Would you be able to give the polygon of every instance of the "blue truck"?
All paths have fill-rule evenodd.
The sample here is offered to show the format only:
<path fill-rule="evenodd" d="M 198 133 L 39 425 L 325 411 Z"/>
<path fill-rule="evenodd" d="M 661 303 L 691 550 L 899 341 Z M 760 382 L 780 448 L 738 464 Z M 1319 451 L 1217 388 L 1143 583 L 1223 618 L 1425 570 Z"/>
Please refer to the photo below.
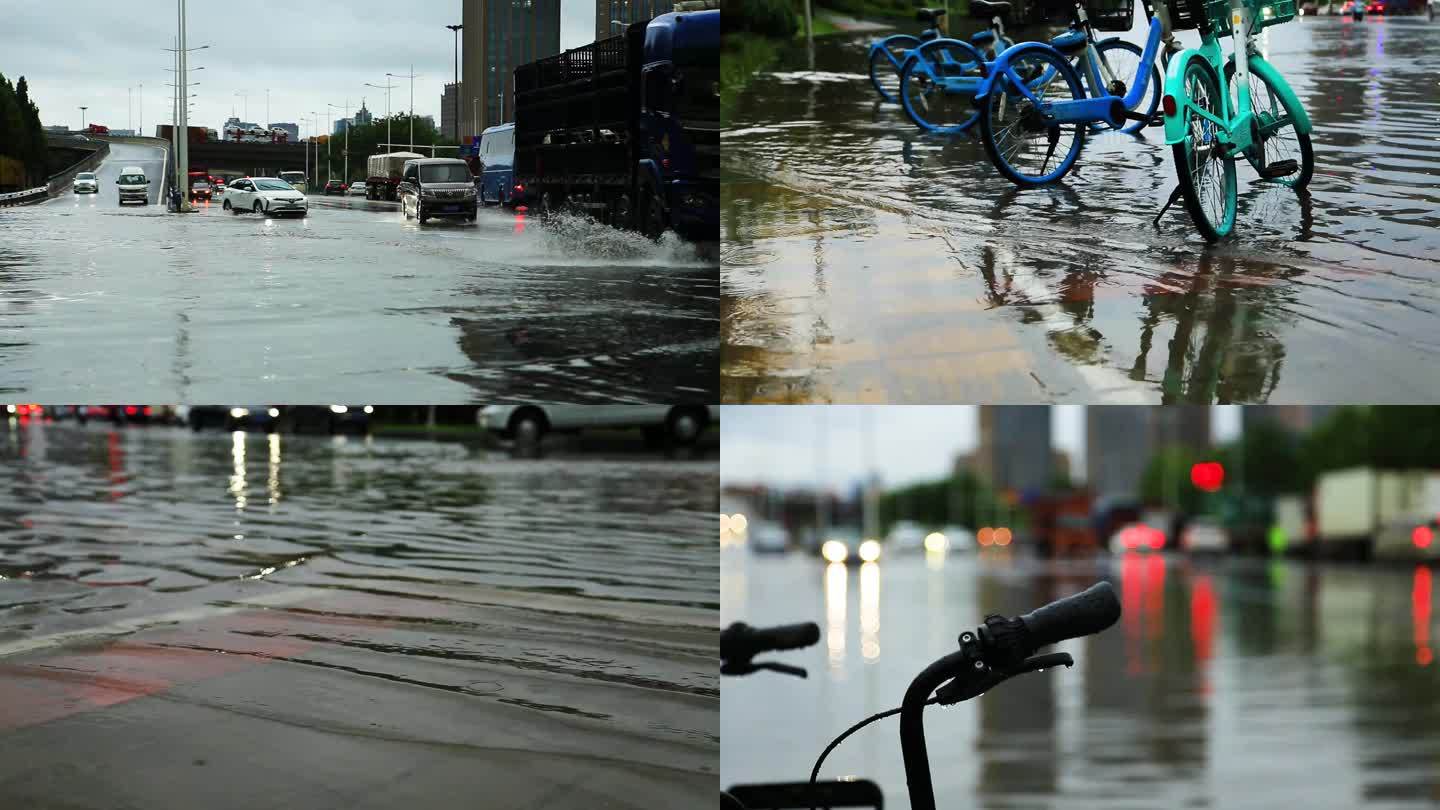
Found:
<path fill-rule="evenodd" d="M 566 210 L 582 212 L 610 224 L 656 237 L 671 229 L 687 240 L 699 242 L 719 241 L 719 70 L 720 14 L 719 9 L 673 12 L 627 26 L 622 34 L 515 68 L 514 186 L 523 187 L 523 203 L 544 213 Z"/>

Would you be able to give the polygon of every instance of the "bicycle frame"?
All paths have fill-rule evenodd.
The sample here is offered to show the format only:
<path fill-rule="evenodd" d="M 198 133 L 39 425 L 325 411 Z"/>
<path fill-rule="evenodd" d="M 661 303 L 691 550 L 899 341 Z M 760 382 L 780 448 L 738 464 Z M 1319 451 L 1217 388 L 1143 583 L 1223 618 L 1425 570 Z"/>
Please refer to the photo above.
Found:
<path fill-rule="evenodd" d="M 1050 44 L 1042 42 L 1021 43 L 1006 50 L 990 65 L 991 69 L 976 91 L 975 102 L 978 106 L 984 104 L 997 80 L 1004 79 L 1007 87 L 1014 88 L 1039 111 L 1045 124 L 1086 124 L 1102 121 L 1117 129 L 1125 125 L 1127 109 L 1141 101 L 1147 89 L 1151 70 L 1158 55 L 1162 28 L 1160 21 L 1151 14 L 1145 3 L 1150 25 L 1140 64 L 1140 78 L 1123 98 L 1110 95 L 1108 87 L 1115 77 L 1099 54 L 1093 30 L 1083 5 L 1076 4 L 1076 23 L 1085 33 L 1086 41 L 1082 78 L 1088 86 L 1089 99 L 1043 102 L 1031 91 L 1036 85 L 1022 81 L 1011 66 L 1013 60 L 1034 47 L 1046 48 L 1064 59 L 1064 55 Z"/>
<path fill-rule="evenodd" d="M 1193 110 L 1198 117 L 1210 123 L 1225 158 L 1234 159 L 1255 145 L 1253 135 L 1256 130 L 1248 77 L 1252 72 L 1262 77 L 1271 93 L 1279 93 L 1289 109 L 1294 111 L 1294 125 L 1297 132 L 1309 134 L 1312 130 L 1310 118 L 1293 90 L 1276 69 L 1258 53 L 1251 53 L 1249 47 L 1250 13 L 1241 0 L 1231 0 L 1231 36 L 1235 51 L 1234 56 L 1237 92 L 1233 111 L 1230 94 L 1225 86 L 1224 55 L 1218 34 L 1208 27 L 1202 28 L 1200 47 L 1185 50 L 1171 59 L 1165 81 L 1164 127 L 1167 145 L 1182 143 L 1188 135 L 1185 127 L 1186 111 Z M 1193 104 L 1184 88 L 1184 72 L 1191 58 L 1197 55 L 1206 60 L 1214 70 L 1221 86 L 1218 95 L 1219 116 Z"/>

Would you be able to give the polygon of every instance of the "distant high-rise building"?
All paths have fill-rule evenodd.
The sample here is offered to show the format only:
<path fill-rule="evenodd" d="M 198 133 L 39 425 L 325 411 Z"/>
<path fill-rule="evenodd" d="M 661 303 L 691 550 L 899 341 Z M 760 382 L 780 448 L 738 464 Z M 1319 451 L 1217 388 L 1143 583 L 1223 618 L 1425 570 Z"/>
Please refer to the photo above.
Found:
<path fill-rule="evenodd" d="M 1144 471 L 1156 451 L 1166 446 L 1209 447 L 1212 441 L 1209 406 L 1116 406 L 1090 406 L 1086 408 L 1086 485 L 1097 496 L 1137 496 Z"/>
<path fill-rule="evenodd" d="M 280 122 L 278 123 L 272 123 L 268 126 L 272 129 L 279 129 L 284 131 L 288 134 L 290 142 L 299 142 L 300 133 L 298 124 L 287 122 Z"/>
<path fill-rule="evenodd" d="M 471 0 L 463 5 L 461 94 L 459 98 L 460 132 L 462 138 L 478 134 L 487 127 L 513 120 L 513 73 L 516 66 L 559 53 L 560 0 Z"/>
<path fill-rule="evenodd" d="M 360 108 L 356 113 L 353 118 L 354 125 L 359 126 L 367 125 L 373 123 L 373 115 L 365 105 L 364 99 Z"/>
<path fill-rule="evenodd" d="M 441 133 L 445 136 L 458 140 L 459 135 L 458 102 L 461 95 L 461 86 L 455 83 L 447 83 L 444 87 L 444 92 L 442 96 L 441 113 L 442 128 Z"/>
<path fill-rule="evenodd" d="M 674 11 L 675 0 L 595 0 L 596 41 L 620 34 L 621 26 L 614 23 L 618 22 L 626 24 L 648 20 L 660 15 Z"/>
<path fill-rule="evenodd" d="M 998 490 L 1045 492 L 1052 482 L 1054 456 L 1052 451 L 1050 409 L 1046 406 L 981 406 L 979 444 L 973 454 L 972 466 L 975 472 Z"/>

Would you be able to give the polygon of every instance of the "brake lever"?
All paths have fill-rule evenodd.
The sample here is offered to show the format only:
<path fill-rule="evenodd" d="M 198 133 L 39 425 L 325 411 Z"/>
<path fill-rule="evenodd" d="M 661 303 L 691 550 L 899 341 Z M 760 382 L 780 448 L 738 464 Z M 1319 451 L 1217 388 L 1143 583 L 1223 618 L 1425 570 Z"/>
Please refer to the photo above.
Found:
<path fill-rule="evenodd" d="M 974 676 L 964 675 L 958 676 L 936 690 L 935 701 L 941 705 L 950 705 L 977 697 L 1002 682 L 1018 675 L 1040 671 L 1057 666 L 1073 666 L 1073 657 L 1067 653 L 1050 653 L 1025 659 L 1018 667 L 1005 671 L 989 669 L 977 658 Z"/>
<path fill-rule="evenodd" d="M 775 662 L 765 662 L 755 663 L 746 660 L 745 662 L 723 663 L 721 669 L 721 675 L 739 676 L 748 675 L 763 670 L 773 671 L 782 674 L 795 676 L 803 679 L 808 677 L 807 670 L 801 667 L 793 666 Z"/>

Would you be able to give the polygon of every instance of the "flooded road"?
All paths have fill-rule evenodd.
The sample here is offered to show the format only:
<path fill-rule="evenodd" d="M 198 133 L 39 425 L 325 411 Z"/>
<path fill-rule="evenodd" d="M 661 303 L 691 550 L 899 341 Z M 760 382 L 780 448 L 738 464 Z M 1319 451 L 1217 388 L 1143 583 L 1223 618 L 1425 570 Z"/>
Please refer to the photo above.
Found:
<path fill-rule="evenodd" d="M 1440 142 L 1432 125 L 1440 118 L 1440 28 L 1420 17 L 1371 18 L 1359 24 L 1336 17 L 1305 18 L 1267 29 L 1257 45 L 1291 82 L 1314 122 L 1315 173 L 1309 199 L 1255 182 L 1249 167 L 1240 168 L 1239 216 L 1234 237 L 1208 248 L 1177 205 L 1155 229 L 1150 222 L 1176 184 L 1173 159 L 1160 131 L 1146 129 L 1138 139 L 1112 133 L 1089 139 L 1075 171 L 1057 187 L 1021 192 L 994 171 L 976 135 L 922 136 L 895 105 L 880 105 L 864 71 L 870 34 L 817 39 L 812 56 L 800 45 L 748 85 L 725 132 L 721 314 L 723 402 L 1349 402 L 1418 402 L 1440 398 L 1440 345 L 1434 325 L 1440 306 Z M 1182 43 L 1196 43 L 1196 32 L 1181 32 Z"/>
<path fill-rule="evenodd" d="M 1440 800 L 1440 747 L 1432 574 L 1429 568 L 1326 567 L 1242 559 L 1201 563 L 1174 556 L 1145 555 L 1057 565 L 998 555 L 896 558 L 849 569 L 808 556 L 756 557 L 739 548 L 722 556 L 722 620 L 761 624 L 814 620 L 823 634 L 815 648 L 774 658 L 809 668 L 808 680 L 765 674 L 723 680 L 721 783 L 804 780 L 828 741 L 869 714 L 898 706 L 909 681 L 932 661 L 956 649 L 958 633 L 976 627 L 987 613 L 1015 615 L 1106 578 L 1114 582 L 1124 609 L 1119 623 L 1098 635 L 1057 645 L 1074 656 L 1075 667 L 1016 678 L 974 701 L 928 710 L 926 729 L 939 806 L 986 808 L 1397 808 L 1435 807 Z M 821 778 L 856 774 L 884 787 L 887 807 L 908 807 L 896 719 L 889 717 L 849 738 L 828 758 Z"/>
<path fill-rule="evenodd" d="M 100 194 L 62 197 L 38 206 L 0 211 L 0 390 L 27 401 L 229 401 L 268 391 L 284 402 L 393 401 L 402 389 L 407 402 L 456 403 L 493 399 L 581 402 L 715 400 L 718 272 L 715 262 L 670 235 L 659 243 L 577 219 L 563 218 L 552 228 L 513 211 L 484 210 L 474 225 L 440 221 L 422 228 L 393 209 L 316 205 L 306 219 L 279 220 L 225 213 L 217 201 L 186 217 L 164 213 L 163 205 L 118 207 L 113 184 L 102 181 L 115 165 L 138 163 L 162 153 L 143 146 L 117 143 L 103 168 Z"/>
<path fill-rule="evenodd" d="M 15 806 L 117 807 L 392 806 L 456 807 L 456 796 L 486 796 L 494 807 L 687 807 L 714 796 L 719 693 L 713 661 L 718 584 L 713 528 L 717 480 L 715 460 L 674 461 L 652 454 L 517 459 L 460 443 L 191 432 L 181 429 L 14 423 L 0 432 L 0 688 L 0 796 Z"/>

